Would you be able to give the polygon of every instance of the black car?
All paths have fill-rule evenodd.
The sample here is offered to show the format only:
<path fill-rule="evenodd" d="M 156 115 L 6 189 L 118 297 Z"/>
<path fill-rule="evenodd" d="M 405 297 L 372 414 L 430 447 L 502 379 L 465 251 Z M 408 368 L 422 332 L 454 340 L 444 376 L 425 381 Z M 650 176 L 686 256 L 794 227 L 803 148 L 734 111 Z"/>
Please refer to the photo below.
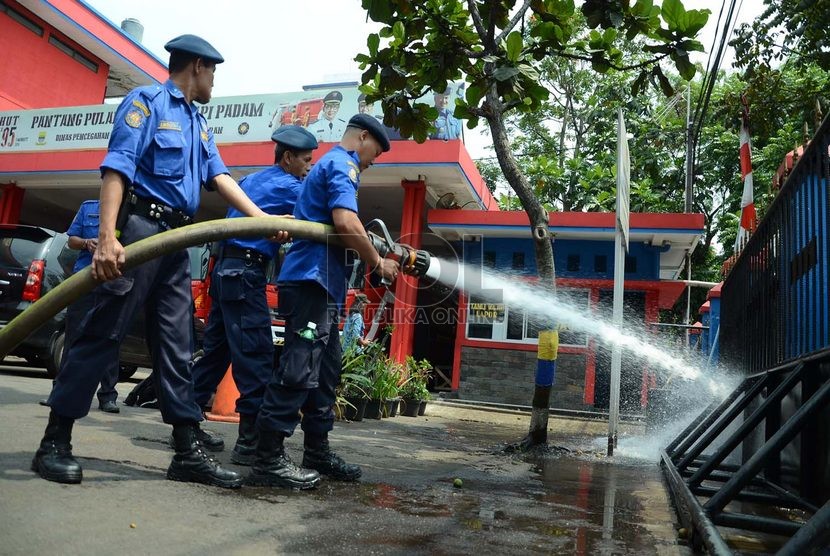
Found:
<path fill-rule="evenodd" d="M 0 224 L 0 329 L 6 324 L 70 275 L 79 251 L 67 247 L 67 234 L 35 226 Z M 45 367 L 49 376 L 53 378 L 58 374 L 64 343 L 65 309 L 48 321 L 14 349 L 10 354 L 24 358 L 31 364 Z M 138 314 L 123 343 L 119 357 L 120 363 L 120 381 L 133 375 L 138 367 L 151 367 L 152 363 L 146 346 L 144 314 Z M 194 280 L 203 280 L 207 273 L 208 248 L 204 247 L 190 248 L 192 274 Z M 194 349 L 200 345 L 204 324 L 198 319 L 194 319 L 195 336 L 197 344 Z"/>

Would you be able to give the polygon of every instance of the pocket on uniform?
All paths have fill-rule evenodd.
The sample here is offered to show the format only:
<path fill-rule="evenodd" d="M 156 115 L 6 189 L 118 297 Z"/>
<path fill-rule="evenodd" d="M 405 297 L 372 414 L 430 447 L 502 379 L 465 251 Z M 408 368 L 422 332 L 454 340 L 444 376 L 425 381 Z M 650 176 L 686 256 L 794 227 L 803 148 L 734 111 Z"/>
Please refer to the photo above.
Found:
<path fill-rule="evenodd" d="M 130 302 L 123 298 L 129 294 L 134 285 L 134 277 L 122 276 L 113 280 L 104 282 L 94 290 L 91 296 L 93 305 L 77 324 L 78 330 L 95 337 L 117 339 L 124 328 L 124 324 L 131 316 L 128 306 Z"/>
<path fill-rule="evenodd" d="M 219 299 L 223 301 L 236 301 L 244 299 L 244 287 L 241 269 L 228 269 L 219 271 L 217 274 L 220 284 L 218 285 L 219 293 Z"/>
<path fill-rule="evenodd" d="M 179 178 L 185 176 L 185 166 L 186 162 L 184 154 L 184 142 L 181 132 L 173 131 L 159 131 L 154 136 L 153 140 L 154 144 L 153 173 L 159 176 L 178 177 Z"/>
<path fill-rule="evenodd" d="M 112 295 L 121 296 L 125 295 L 132 289 L 134 282 L 134 278 L 122 275 L 122 276 L 112 280 L 104 282 L 99 286 L 102 292 Z"/>
<path fill-rule="evenodd" d="M 242 340 L 241 341 L 242 351 L 248 353 L 258 353 L 273 351 L 273 343 L 270 325 L 270 321 L 266 317 L 264 320 L 260 314 L 242 314 L 240 323 Z"/>
<path fill-rule="evenodd" d="M 99 229 L 99 214 L 95 213 L 90 213 L 85 216 L 82 226 L 84 238 L 97 238 Z"/>
<path fill-rule="evenodd" d="M 319 356 L 318 343 L 300 340 L 284 350 L 280 357 L 279 367 L 276 376 L 276 383 L 289 388 L 313 388 L 317 386 L 319 381 Z"/>

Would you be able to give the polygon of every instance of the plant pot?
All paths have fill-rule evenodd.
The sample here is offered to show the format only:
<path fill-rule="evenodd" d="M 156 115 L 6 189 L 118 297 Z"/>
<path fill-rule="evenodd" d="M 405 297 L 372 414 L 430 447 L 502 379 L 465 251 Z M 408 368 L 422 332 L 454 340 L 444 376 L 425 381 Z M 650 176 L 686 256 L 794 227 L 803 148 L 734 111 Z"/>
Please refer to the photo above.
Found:
<path fill-rule="evenodd" d="M 358 422 L 364 419 L 367 404 L 369 400 L 367 398 L 357 397 L 347 397 L 346 400 L 350 405 L 345 405 L 343 408 L 342 415 L 343 419 L 350 421 Z"/>
<path fill-rule="evenodd" d="M 392 412 L 394 400 L 388 399 L 383 401 L 382 406 L 383 417 L 386 418 L 393 417 Z"/>
<path fill-rule="evenodd" d="M 427 406 L 427 400 L 422 400 L 420 403 L 419 409 L 418 411 L 418 415 L 421 416 L 425 415 L 425 411 Z"/>
<path fill-rule="evenodd" d="M 413 399 L 403 399 L 401 403 L 401 415 L 411 417 L 417 417 L 420 409 L 421 400 Z"/>
<path fill-rule="evenodd" d="M 396 398 L 392 400 L 392 404 L 390 414 L 391 417 L 396 417 L 398 413 L 400 404 L 400 398 Z"/>
<path fill-rule="evenodd" d="M 364 416 L 365 419 L 381 419 L 383 410 L 383 406 L 384 402 L 381 400 L 375 400 L 371 399 L 367 401 Z"/>

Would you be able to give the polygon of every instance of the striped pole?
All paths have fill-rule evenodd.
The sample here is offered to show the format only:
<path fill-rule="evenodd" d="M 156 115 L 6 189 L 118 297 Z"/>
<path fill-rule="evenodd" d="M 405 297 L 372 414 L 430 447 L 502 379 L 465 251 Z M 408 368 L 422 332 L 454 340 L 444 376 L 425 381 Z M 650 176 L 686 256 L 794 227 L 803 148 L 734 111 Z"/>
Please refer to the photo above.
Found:
<path fill-rule="evenodd" d="M 741 216 L 734 250 L 736 254 L 741 251 L 756 227 L 757 221 L 757 216 L 754 201 L 754 194 L 751 157 L 751 140 L 749 132 L 749 112 L 745 96 L 743 96 L 742 101 L 744 105 L 740 134 L 740 161 L 741 177 L 743 184 L 743 189 L 741 203 Z"/>

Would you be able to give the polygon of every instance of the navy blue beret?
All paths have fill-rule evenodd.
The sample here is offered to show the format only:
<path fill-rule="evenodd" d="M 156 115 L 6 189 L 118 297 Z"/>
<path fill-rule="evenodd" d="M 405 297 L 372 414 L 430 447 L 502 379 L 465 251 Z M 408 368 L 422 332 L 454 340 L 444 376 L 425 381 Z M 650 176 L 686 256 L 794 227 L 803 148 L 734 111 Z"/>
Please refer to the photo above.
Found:
<path fill-rule="evenodd" d="M 335 90 L 328 93 L 324 98 L 324 103 L 333 102 L 342 102 L 343 96 L 339 91 Z"/>
<path fill-rule="evenodd" d="M 216 49 L 205 40 L 197 36 L 190 34 L 185 34 L 175 38 L 166 43 L 164 47 L 168 52 L 181 51 L 217 64 L 224 62 L 224 59 Z"/>
<path fill-rule="evenodd" d="M 383 152 L 390 151 L 390 142 L 385 128 L 379 120 L 372 116 L 367 114 L 357 114 L 352 116 L 348 123 L 348 127 L 352 127 L 368 131 L 377 141 L 382 148 Z"/>
<path fill-rule="evenodd" d="M 301 126 L 293 125 L 284 125 L 273 132 L 271 139 L 279 144 L 292 149 L 299 150 L 312 150 L 318 148 L 318 144 L 314 135 Z"/>

